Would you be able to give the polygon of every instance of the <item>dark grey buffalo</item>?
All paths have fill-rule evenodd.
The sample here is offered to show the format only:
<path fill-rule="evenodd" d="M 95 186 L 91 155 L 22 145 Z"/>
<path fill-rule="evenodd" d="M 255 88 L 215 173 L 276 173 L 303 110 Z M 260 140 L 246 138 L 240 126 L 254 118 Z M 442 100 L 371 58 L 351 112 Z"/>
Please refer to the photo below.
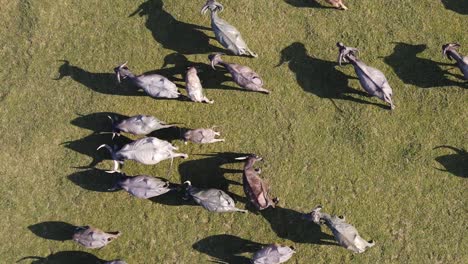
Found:
<path fill-rule="evenodd" d="M 219 142 L 223 142 L 226 140 L 224 139 L 218 139 L 214 137 L 219 136 L 220 136 L 220 132 L 214 131 L 213 129 L 207 128 L 201 128 L 199 129 L 195 129 L 185 132 L 184 136 L 184 140 L 187 145 L 188 140 L 189 141 L 194 143 L 205 144 Z"/>
<path fill-rule="evenodd" d="M 342 61 L 351 63 L 353 66 L 358 77 L 360 84 L 369 95 L 378 97 L 380 99 L 390 104 L 392 111 L 395 107 L 392 100 L 392 89 L 389 84 L 384 74 L 380 71 L 372 67 L 368 66 L 361 61 L 357 57 L 358 49 L 350 47 L 346 47 L 342 42 L 336 44 L 339 49 L 339 55 L 338 60 L 340 67 L 342 62 Z"/>
<path fill-rule="evenodd" d="M 332 232 L 334 236 L 336 241 L 343 247 L 356 253 L 363 253 L 366 249 L 371 247 L 375 245 L 375 242 L 373 240 L 369 241 L 364 240 L 359 234 L 356 228 L 350 224 L 346 223 L 344 216 L 337 216 L 335 215 L 331 216 L 328 214 L 321 212 L 322 206 L 317 206 L 312 212 L 306 215 L 306 218 L 313 222 L 317 224 L 325 224 Z"/>
<path fill-rule="evenodd" d="M 249 67 L 237 64 L 230 63 L 224 62 L 221 58 L 221 54 L 213 54 L 209 55 L 210 62 L 214 70 L 215 66 L 219 64 L 225 67 L 230 73 L 235 83 L 247 90 L 265 93 L 268 94 L 271 92 L 268 90 L 263 88 L 263 81 L 259 75 L 251 69 Z"/>
<path fill-rule="evenodd" d="M 286 246 L 282 246 L 278 244 L 273 244 L 263 248 L 254 254 L 252 260 L 253 264 L 278 264 L 283 263 L 289 260 L 293 255 L 295 253 L 294 248 Z"/>
<path fill-rule="evenodd" d="M 132 195 L 138 198 L 144 199 L 148 199 L 159 196 L 175 189 L 171 186 L 170 182 L 162 180 L 161 179 L 145 175 L 129 176 L 122 174 L 117 182 L 117 186 L 112 189 L 120 188 L 126 191 Z"/>
<path fill-rule="evenodd" d="M 255 169 L 253 164 L 264 159 L 254 154 L 252 154 L 246 157 L 237 158 L 237 160 L 246 160 L 244 167 L 243 174 L 243 188 L 246 195 L 249 199 L 252 204 L 259 210 L 263 210 L 271 206 L 274 208 L 278 202 L 278 198 L 273 199 L 269 196 L 270 188 L 268 184 L 261 178 L 259 176 L 261 169 Z"/>
<path fill-rule="evenodd" d="M 465 80 L 468 80 L 468 56 L 462 56 L 462 55 L 458 53 L 458 49 L 460 46 L 460 44 L 454 43 L 449 43 L 442 46 L 443 53 L 447 58 L 451 60 L 454 59 L 456 62 L 456 64 L 463 74 Z"/>
<path fill-rule="evenodd" d="M 135 135 L 145 135 L 149 134 L 154 131 L 165 128 L 174 127 L 175 125 L 166 124 L 166 123 L 160 120 L 153 116 L 147 115 L 137 115 L 119 121 L 112 117 L 108 116 L 112 123 L 112 128 L 113 138 L 116 135 L 120 135 L 121 132 L 129 133 Z"/>
<path fill-rule="evenodd" d="M 196 203 L 197 203 L 203 207 L 207 210 L 211 212 L 241 212 L 246 213 L 247 211 L 235 207 L 235 202 L 231 197 L 221 190 L 217 189 L 203 189 L 197 188 L 192 186 L 190 180 L 183 183 L 187 185 L 186 190 L 188 195 L 194 199 Z"/>
<path fill-rule="evenodd" d="M 123 163 L 124 160 L 133 160 L 146 165 L 153 165 L 167 159 L 172 159 L 178 157 L 186 158 L 189 156 L 186 154 L 173 152 L 179 148 L 174 146 L 170 143 L 166 141 L 158 139 L 154 137 L 146 137 L 125 145 L 119 150 L 114 150 L 109 146 L 105 144 L 98 147 L 98 150 L 102 148 L 106 148 L 111 154 L 112 158 L 114 162 L 114 167 L 112 171 L 107 171 L 110 173 L 119 172 L 119 163 Z"/>
<path fill-rule="evenodd" d="M 135 76 L 129 69 L 126 62 L 125 64 L 120 65 L 114 69 L 119 84 L 122 79 L 126 79 L 130 80 L 132 84 L 139 88 L 144 90 L 148 95 L 154 98 L 179 98 L 180 94 L 175 84 L 165 77 L 157 74 L 152 74 Z"/>
<path fill-rule="evenodd" d="M 88 226 L 84 226 L 80 227 L 77 227 L 73 236 L 73 241 L 74 241 L 83 246 L 90 249 L 101 248 L 105 246 L 121 235 L 121 232 L 105 232 L 99 229 Z"/>
<path fill-rule="evenodd" d="M 215 103 L 214 102 L 214 101 L 207 98 L 203 93 L 203 88 L 200 80 L 197 74 L 197 69 L 194 67 L 190 67 L 187 71 L 185 79 L 186 83 L 186 88 L 188 95 L 188 96 L 192 101 L 197 102 L 201 102 L 211 104 Z"/>
<path fill-rule="evenodd" d="M 201 14 L 205 14 L 209 9 L 211 13 L 211 27 L 215 34 L 216 38 L 222 46 L 226 48 L 236 55 L 249 55 L 253 57 L 258 57 L 258 55 L 250 50 L 237 29 L 218 16 L 218 12 L 223 11 L 224 7 L 219 3 L 214 0 L 208 0 L 201 10 Z"/>

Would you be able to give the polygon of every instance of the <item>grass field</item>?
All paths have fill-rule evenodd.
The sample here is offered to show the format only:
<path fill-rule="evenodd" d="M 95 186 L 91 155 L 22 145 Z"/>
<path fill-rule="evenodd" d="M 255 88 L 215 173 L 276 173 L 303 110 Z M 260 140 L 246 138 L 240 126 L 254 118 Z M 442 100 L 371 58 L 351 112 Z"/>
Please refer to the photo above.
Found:
<path fill-rule="evenodd" d="M 221 49 L 209 28 L 209 17 L 198 13 L 205 1 L 159 0 L 142 1 L 0 0 L 1 43 L 0 134 L 0 215 L 0 263 L 13 263 L 27 256 L 47 257 L 50 263 L 93 263 L 94 256 L 106 260 L 121 258 L 130 263 L 208 263 L 214 260 L 230 263 L 245 263 L 259 245 L 276 242 L 296 246 L 297 253 L 288 263 L 468 263 L 467 207 L 467 123 L 467 83 L 460 79 L 461 72 L 441 56 L 441 44 L 459 41 L 461 54 L 468 54 L 468 3 L 464 0 L 374 0 L 346 1 L 349 11 L 330 9 L 324 1 L 288 0 L 222 0 L 226 10 L 219 15 L 238 28 L 251 49 L 259 54 L 258 59 L 224 55 L 225 60 L 248 65 L 263 77 L 270 95 L 242 91 L 222 73 L 204 72 L 205 93 L 216 102 L 211 105 L 172 100 L 156 100 L 116 84 L 112 69 L 125 60 L 135 74 L 154 71 L 165 74 L 183 86 L 181 74 L 191 63 L 208 63 L 207 55 Z M 232 162 L 241 153 L 255 153 L 264 157 L 262 176 L 271 183 L 273 194 L 281 199 L 279 208 L 262 212 L 215 214 L 180 200 L 173 194 L 149 201 L 136 199 L 123 192 L 107 192 L 115 176 L 103 172 L 112 166 L 108 153 L 95 150 L 101 143 L 114 144 L 109 136 L 95 133 L 110 130 L 107 113 L 124 115 L 147 114 L 190 128 L 218 126 L 227 142 L 208 145 L 184 145 L 179 139 L 172 142 L 191 157 L 187 160 L 176 160 L 168 180 L 178 183 L 191 179 L 193 186 L 222 188 L 232 194 L 240 208 L 246 207 L 241 182 L 242 163 Z M 351 65 L 338 67 L 336 41 L 361 49 L 360 59 L 385 73 L 393 90 L 396 109 L 392 112 L 377 99 L 357 94 L 339 94 L 340 90 L 348 87 L 362 91 Z M 374 239 L 377 245 L 359 256 L 335 245 L 328 229 L 302 221 L 299 215 L 322 203 L 326 212 L 345 215 L 365 239 Z M 119 230 L 124 234 L 102 250 L 86 250 L 68 239 L 71 225 L 91 225 L 106 230 Z M 152 167 L 126 161 L 123 171 L 130 175 L 144 174 L 166 177 L 170 162 L 165 161 Z M 118 146 L 136 137 L 123 136 L 115 141 Z M 162 132 L 161 137 L 177 137 L 177 130 Z"/>

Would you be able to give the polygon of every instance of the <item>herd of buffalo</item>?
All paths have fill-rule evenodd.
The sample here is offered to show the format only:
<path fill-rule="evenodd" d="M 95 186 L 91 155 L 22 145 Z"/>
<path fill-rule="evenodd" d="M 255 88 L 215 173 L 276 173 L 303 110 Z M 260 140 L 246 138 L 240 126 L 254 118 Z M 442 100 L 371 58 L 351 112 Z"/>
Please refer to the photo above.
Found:
<path fill-rule="evenodd" d="M 145 175 L 128 176 L 121 172 L 119 166 L 126 160 L 131 160 L 148 165 L 153 165 L 165 160 L 179 157 L 188 158 L 187 154 L 177 152 L 178 148 L 167 141 L 152 137 L 143 137 L 118 149 L 103 144 L 97 149 L 106 148 L 110 153 L 115 166 L 107 173 L 117 173 L 119 178 L 113 189 L 123 189 L 137 198 L 148 199 L 173 191 L 182 192 L 181 199 L 191 199 L 210 212 L 238 212 L 247 213 L 247 210 L 237 208 L 233 199 L 225 192 L 219 189 L 204 189 L 193 186 L 189 180 L 181 184 L 175 184 L 158 178 Z M 371 96 L 375 96 L 387 103 L 393 111 L 395 105 L 392 99 L 392 90 L 385 76 L 381 71 L 367 65 L 358 58 L 358 50 L 338 42 L 337 46 L 339 55 L 338 60 L 339 66 L 345 61 L 353 66 L 362 88 Z M 309 213 L 303 214 L 303 219 L 320 225 L 325 224 L 332 232 L 338 244 L 355 253 L 361 253 L 373 246 L 376 242 L 363 239 L 355 228 L 347 222 L 343 216 L 331 215 L 321 212 L 322 207 L 318 206 Z M 242 182 L 245 195 L 256 210 L 263 210 L 276 205 L 280 199 L 271 197 L 269 185 L 260 177 L 261 169 L 254 167 L 255 163 L 263 159 L 259 155 L 252 154 L 236 159 L 245 161 Z M 125 82 L 143 91 L 150 96 L 156 98 L 179 98 L 183 96 L 178 90 L 176 85 L 167 78 L 158 74 L 136 75 L 131 72 L 125 62 L 114 69 L 118 83 Z M 211 26 L 216 38 L 223 47 L 235 55 L 258 57 L 247 45 L 236 28 L 218 16 L 224 7 L 214 0 L 208 0 L 201 10 L 202 14 L 211 12 Z M 246 90 L 268 94 L 271 92 L 264 88 L 262 78 L 249 67 L 224 61 L 219 52 L 208 56 L 212 67 L 215 71 L 217 66 L 222 66 L 229 72 L 234 82 Z M 120 120 L 111 116 L 112 130 L 112 138 L 122 133 L 145 136 L 154 131 L 173 126 L 149 115 L 139 115 Z M 105 232 L 89 226 L 81 226 L 74 231 L 73 240 L 87 248 L 102 248 L 120 236 L 120 232 Z M 271 243 L 252 256 L 252 264 L 274 264 L 286 262 L 295 253 L 294 248 Z M 187 96 L 191 101 L 212 104 L 215 100 L 208 99 L 203 92 L 202 82 L 198 76 L 197 67 L 190 67 L 185 74 Z M 183 135 L 183 141 L 203 144 L 225 141 L 219 137 L 220 133 L 212 128 L 187 130 Z M 460 44 L 450 43 L 442 46 L 443 54 L 451 60 L 455 60 L 467 81 L 468 79 L 468 56 L 464 57 L 457 52 Z M 346 10 L 348 8 L 339 0 L 326 0 L 335 7 Z M 124 264 L 123 260 L 115 260 L 104 263 L 113 264 Z"/>

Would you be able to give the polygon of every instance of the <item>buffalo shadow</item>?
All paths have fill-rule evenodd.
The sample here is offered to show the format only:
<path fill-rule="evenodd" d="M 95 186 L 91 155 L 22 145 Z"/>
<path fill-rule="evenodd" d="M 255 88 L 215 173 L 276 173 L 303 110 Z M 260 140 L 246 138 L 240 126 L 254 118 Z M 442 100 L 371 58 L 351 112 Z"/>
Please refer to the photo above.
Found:
<path fill-rule="evenodd" d="M 79 116 L 70 122 L 74 126 L 90 130 L 96 133 L 107 132 L 112 132 L 112 122 L 109 117 L 115 118 L 117 120 L 122 120 L 130 117 L 129 116 L 123 115 L 117 113 L 109 112 L 95 112 L 97 113 L 85 114 L 87 115 L 77 114 Z M 110 135 L 107 136 L 111 137 Z"/>
<path fill-rule="evenodd" d="M 43 222 L 36 224 L 28 226 L 28 229 L 37 236 L 42 238 L 51 240 L 62 241 L 71 240 L 74 234 L 77 227 L 68 223 L 63 222 L 59 221 L 46 221 L 48 222 Z"/>
<path fill-rule="evenodd" d="M 333 236 L 323 233 L 320 226 L 314 223 L 310 222 L 303 218 L 304 214 L 288 208 L 277 207 L 275 208 L 270 208 L 260 211 L 260 213 L 270 224 L 273 231 L 281 238 L 290 240 L 296 243 L 305 243 L 325 245 L 337 245 Z M 326 240 L 331 240 L 331 242 Z"/>
<path fill-rule="evenodd" d="M 315 0 L 283 0 L 287 3 L 292 6 L 300 8 L 316 8 L 327 9 L 331 9 L 334 7 L 328 6 L 326 6 L 322 5 Z"/>
<path fill-rule="evenodd" d="M 156 203 L 169 206 L 199 206 L 191 199 L 186 199 L 185 191 L 184 190 L 182 185 L 178 184 L 172 183 L 172 186 L 176 186 L 177 189 L 156 197 L 155 197 L 148 199 L 154 203 Z"/>
<path fill-rule="evenodd" d="M 92 168 L 107 158 L 109 154 L 107 150 L 103 149 L 97 150 L 98 147 L 103 144 L 106 144 L 112 147 L 119 146 L 123 146 L 133 141 L 131 139 L 124 136 L 119 136 L 112 139 L 112 136 L 109 134 L 104 134 L 94 133 L 82 138 L 77 140 L 69 141 L 62 143 L 66 148 L 87 156 L 93 159 L 88 165 L 74 167 L 77 168 Z M 108 154 L 105 156 L 103 155 Z"/>
<path fill-rule="evenodd" d="M 429 88 L 449 86 L 458 86 L 465 85 L 461 82 L 458 82 L 448 79 L 446 75 L 453 75 L 446 70 L 442 70 L 441 66 L 454 66 L 454 64 L 443 63 L 439 63 L 432 60 L 418 57 L 418 55 L 427 49 L 427 45 L 423 44 L 414 45 L 400 42 L 396 42 L 393 53 L 384 58 L 384 62 L 394 69 L 394 71 L 397 75 L 404 83 L 416 86 L 422 88 Z M 455 74 L 455 77 L 459 78 L 461 77 Z"/>
<path fill-rule="evenodd" d="M 62 251 L 53 253 L 46 257 L 32 256 L 24 257 L 17 261 L 17 263 L 21 262 L 25 260 L 31 260 L 30 264 L 90 264 L 102 264 L 107 263 L 107 261 L 100 259 L 93 254 L 81 251 Z"/>
<path fill-rule="evenodd" d="M 210 44 L 209 42 L 211 38 L 202 31 L 200 30 L 211 30 L 211 28 L 196 25 L 180 21 L 162 8 L 164 4 L 162 0 L 148 0 L 140 5 L 129 17 L 132 17 L 136 15 L 143 16 L 147 16 L 145 25 L 147 29 L 151 31 L 154 39 L 166 49 L 169 49 L 182 54 L 199 54 L 211 52 L 224 52 L 225 50 Z"/>
<path fill-rule="evenodd" d="M 192 248 L 202 253 L 209 255 L 214 258 L 210 262 L 218 263 L 241 264 L 251 264 L 251 259 L 240 255 L 246 253 L 253 253 L 261 249 L 261 248 L 266 245 L 255 242 L 237 237 L 232 235 L 223 234 L 221 235 L 216 235 L 210 236 L 200 240 L 192 245 Z"/>
<path fill-rule="evenodd" d="M 107 117 L 109 116 L 120 120 L 123 119 L 128 118 L 128 116 L 110 112 L 100 112 L 84 115 L 78 114 L 77 118 L 73 119 L 70 123 L 75 126 L 93 131 L 93 133 L 81 139 L 60 143 L 69 149 L 92 158 L 92 161 L 88 165 L 76 167 L 79 168 L 92 168 L 105 159 L 101 156 L 103 152 L 97 150 L 98 146 L 105 144 L 112 146 L 118 145 L 122 146 L 128 143 L 132 142 L 132 140 L 124 136 L 118 136 L 113 139 L 111 134 L 112 130 L 112 121 Z"/>
<path fill-rule="evenodd" d="M 287 63 L 289 68 L 296 76 L 297 82 L 304 91 L 314 94 L 321 98 L 326 98 L 332 100 L 348 100 L 354 102 L 365 104 L 375 105 L 385 109 L 389 108 L 385 105 L 371 102 L 358 98 L 349 95 L 352 94 L 367 98 L 371 97 L 364 91 L 359 91 L 349 87 L 348 82 L 349 79 L 357 79 L 347 75 L 336 69 L 337 63 L 335 62 L 322 60 L 308 55 L 307 51 L 303 43 L 295 42 L 282 50 L 281 55 L 280 62 L 277 67 Z"/>
<path fill-rule="evenodd" d="M 441 0 L 442 3 L 446 9 L 450 10 L 463 15 L 468 15 L 468 3 L 464 0 Z"/>
<path fill-rule="evenodd" d="M 105 171 L 97 169 L 90 169 L 82 171 L 76 172 L 72 174 L 67 177 L 70 181 L 84 189 L 96 192 L 111 192 L 118 191 L 114 189 L 118 182 L 120 178 L 120 173 L 106 173 Z"/>
<path fill-rule="evenodd" d="M 460 149 L 450 146 L 438 146 L 433 149 L 445 148 L 449 149 L 455 152 L 455 153 L 443 155 L 435 158 L 436 161 L 442 165 L 445 168 L 443 169 L 436 168 L 441 171 L 445 171 L 451 173 L 456 176 L 464 178 L 468 178 L 468 152 L 464 149 Z"/>
<path fill-rule="evenodd" d="M 189 128 L 178 126 L 174 126 L 172 127 L 166 128 L 154 131 L 147 135 L 147 136 L 152 137 L 156 137 L 156 138 L 171 142 L 175 140 L 183 140 L 185 132 L 186 132 L 191 129 Z"/>
<path fill-rule="evenodd" d="M 119 86 L 116 78 L 114 73 L 101 73 L 91 72 L 77 66 L 71 65 L 69 61 L 63 59 L 63 64 L 58 68 L 59 76 L 53 80 L 59 81 L 65 77 L 69 77 L 75 81 L 98 93 L 113 95 L 130 96 L 145 96 L 146 94 L 142 91 L 138 90 L 133 87 L 125 86 Z"/>
<path fill-rule="evenodd" d="M 196 160 L 191 160 L 184 162 L 179 165 L 179 173 L 181 178 L 181 182 L 190 181 L 193 186 L 200 188 L 211 188 L 220 189 L 226 192 L 235 200 L 243 203 L 247 203 L 247 199 L 243 197 L 228 191 L 230 185 L 242 185 L 241 182 L 230 180 L 225 177 L 225 174 L 230 173 L 237 173 L 240 175 L 239 179 L 241 179 L 243 171 L 242 169 L 230 169 L 222 168 L 223 165 L 240 162 L 234 159 L 248 154 L 229 152 L 217 152 L 219 153 L 207 154 L 203 154 L 204 158 Z"/>

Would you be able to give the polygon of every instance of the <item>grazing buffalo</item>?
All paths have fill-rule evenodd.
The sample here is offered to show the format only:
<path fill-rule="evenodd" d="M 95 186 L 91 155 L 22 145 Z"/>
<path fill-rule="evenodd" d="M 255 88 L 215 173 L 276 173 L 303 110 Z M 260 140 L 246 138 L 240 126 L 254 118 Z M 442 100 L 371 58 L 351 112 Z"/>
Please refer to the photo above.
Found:
<path fill-rule="evenodd" d="M 190 181 L 185 181 L 187 182 L 183 183 L 187 185 L 186 190 L 188 196 L 192 197 L 195 201 L 197 203 L 204 207 L 207 210 L 211 212 L 241 212 L 246 213 L 247 211 L 235 207 L 235 202 L 231 197 L 221 190 L 215 189 L 203 189 L 197 188 L 192 186 Z"/>
<path fill-rule="evenodd" d="M 369 241 L 364 240 L 359 234 L 355 227 L 350 224 L 346 223 L 344 216 L 337 216 L 335 215 L 331 216 L 328 214 L 321 212 L 322 206 L 317 206 L 313 211 L 305 216 L 308 220 L 312 221 L 317 224 L 325 224 L 332 232 L 334 236 L 336 241 L 343 247 L 356 253 L 363 253 L 366 249 L 371 247 L 375 245 L 375 242 L 373 240 Z"/>
<path fill-rule="evenodd" d="M 186 88 L 188 95 L 188 96 L 192 101 L 197 102 L 201 102 L 211 104 L 215 103 L 214 102 L 214 101 L 207 98 L 203 93 L 203 88 L 200 80 L 197 74 L 197 69 L 194 67 L 190 67 L 187 71 L 185 79 L 186 83 Z"/>
<path fill-rule="evenodd" d="M 252 259 L 253 264 L 278 264 L 283 263 L 289 260 L 295 252 L 294 248 L 286 246 L 282 246 L 278 244 L 273 244 L 263 248 L 255 253 Z"/>
<path fill-rule="evenodd" d="M 237 64 L 230 63 L 224 62 L 221 58 L 221 54 L 213 54 L 209 55 L 210 62 L 214 70 L 215 66 L 219 64 L 225 67 L 229 71 L 232 76 L 234 82 L 243 88 L 247 90 L 269 94 L 271 92 L 268 90 L 263 88 L 263 81 L 259 75 L 251 69 L 249 67 Z"/>
<path fill-rule="evenodd" d="M 243 188 L 246 195 L 257 210 L 263 210 L 271 206 L 274 208 L 278 202 L 278 198 L 273 198 L 273 199 L 269 196 L 270 188 L 266 182 L 261 178 L 259 176 L 261 169 L 255 169 L 253 166 L 256 162 L 264 159 L 254 154 L 252 154 L 246 157 L 237 158 L 237 160 L 246 160 L 244 167 L 243 174 Z"/>
<path fill-rule="evenodd" d="M 145 135 L 149 134 L 154 131 L 165 128 L 174 127 L 175 125 L 166 124 L 166 123 L 160 120 L 153 116 L 147 115 L 137 115 L 119 121 L 112 117 L 108 116 L 112 123 L 112 133 L 114 138 L 117 134 L 119 137 L 121 132 L 128 133 L 134 135 Z"/>
<path fill-rule="evenodd" d="M 105 144 L 98 147 L 98 150 L 104 147 L 111 153 L 114 163 L 114 167 L 112 171 L 107 171 L 110 173 L 119 172 L 119 163 L 123 163 L 124 160 L 133 160 L 146 165 L 153 165 L 158 163 L 163 160 L 167 159 L 171 159 L 178 157 L 186 158 L 189 156 L 186 154 L 173 152 L 179 148 L 173 146 L 172 144 L 166 141 L 158 139 L 154 137 L 146 137 L 125 145 L 119 150 L 114 150 L 109 146 Z"/>
<path fill-rule="evenodd" d="M 339 54 L 338 61 L 341 66 L 342 61 L 351 63 L 353 66 L 358 77 L 360 84 L 369 95 L 378 97 L 380 99 L 390 104 L 390 108 L 393 110 L 395 107 L 393 103 L 392 98 L 393 93 L 391 88 L 384 74 L 380 71 L 372 67 L 368 66 L 361 61 L 357 57 L 358 49 L 350 47 L 346 47 L 342 42 L 336 44 L 339 49 Z"/>
<path fill-rule="evenodd" d="M 220 136 L 220 132 L 217 132 L 212 129 L 202 128 L 198 129 L 195 129 L 187 131 L 184 135 L 184 140 L 186 144 L 189 141 L 194 143 L 205 144 L 219 142 L 223 142 L 226 140 L 224 139 L 218 139 L 214 137 L 219 136 Z"/>
<path fill-rule="evenodd" d="M 84 247 L 92 249 L 101 248 L 105 246 L 121 235 L 121 232 L 105 232 L 99 229 L 87 226 L 83 226 L 81 227 L 77 227 L 73 236 L 73 240 Z"/>
<path fill-rule="evenodd" d="M 214 0 L 208 0 L 201 10 L 201 14 L 205 14 L 208 9 L 211 13 L 211 26 L 216 38 L 220 43 L 224 47 L 236 55 L 248 55 L 254 57 L 258 57 L 258 55 L 250 50 L 238 30 L 223 19 L 219 18 L 218 13 L 224 10 L 224 6 Z"/>
<path fill-rule="evenodd" d="M 454 59 L 456 62 L 456 64 L 462 72 L 465 80 L 468 80 L 468 56 L 462 56 L 462 55 L 458 53 L 458 49 L 460 46 L 460 44 L 454 43 L 449 43 L 442 46 L 443 53 L 447 58 L 451 60 Z"/>
<path fill-rule="evenodd" d="M 154 98 L 179 98 L 181 94 L 179 93 L 176 85 L 165 77 L 157 74 L 152 74 L 135 76 L 129 69 L 126 62 L 124 64 L 117 66 L 114 70 L 116 74 L 117 80 L 120 84 L 121 79 L 128 79 L 134 85 L 138 88 L 143 90 L 150 96 Z"/>

